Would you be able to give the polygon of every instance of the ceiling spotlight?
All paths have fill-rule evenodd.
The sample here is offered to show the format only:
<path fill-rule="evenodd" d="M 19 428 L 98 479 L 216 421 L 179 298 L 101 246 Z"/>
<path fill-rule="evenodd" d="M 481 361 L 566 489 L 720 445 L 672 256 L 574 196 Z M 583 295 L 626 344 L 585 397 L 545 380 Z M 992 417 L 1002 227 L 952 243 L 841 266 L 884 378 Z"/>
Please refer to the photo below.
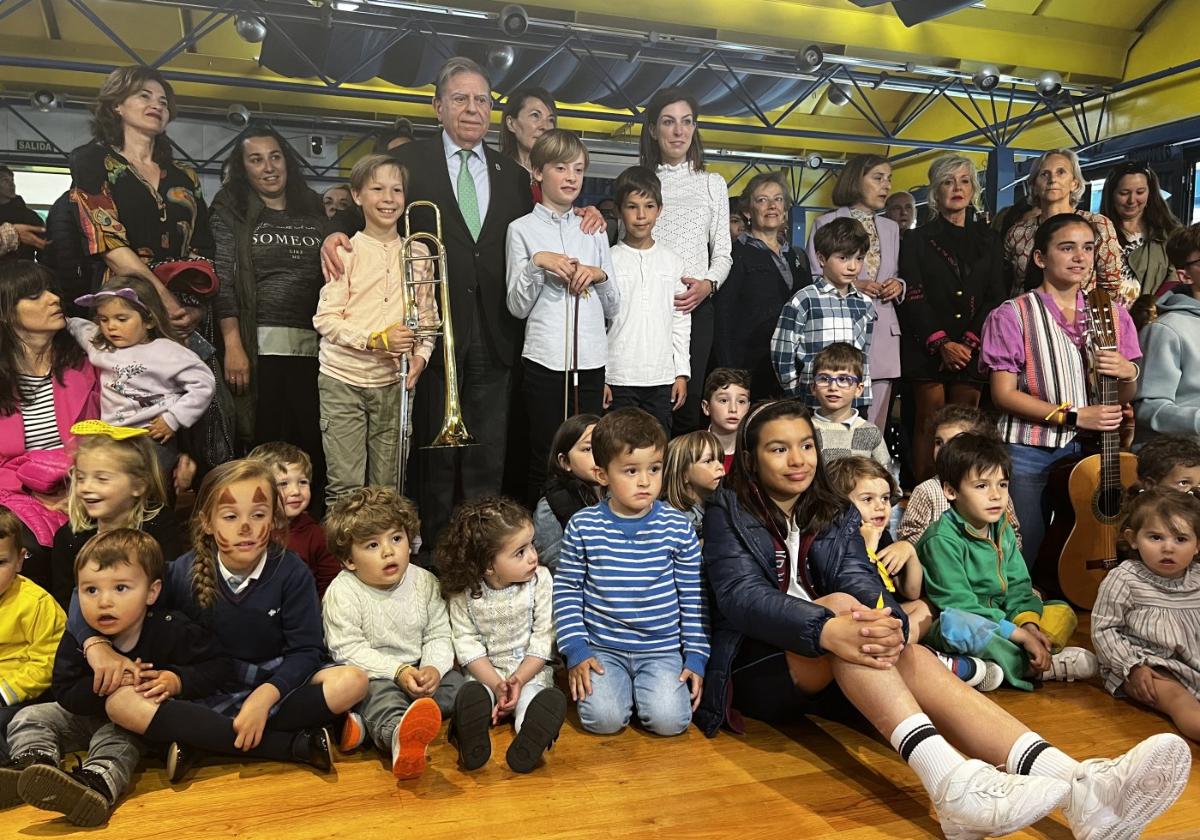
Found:
<path fill-rule="evenodd" d="M 850 102 L 850 96 L 846 90 L 841 86 L 837 84 L 830 84 L 828 91 L 828 99 L 830 103 L 836 106 L 844 106 Z"/>
<path fill-rule="evenodd" d="M 805 159 L 806 166 L 811 169 L 819 169 L 823 163 L 823 157 L 817 153 L 810 153 Z"/>
<path fill-rule="evenodd" d="M 501 30 L 510 37 L 522 36 L 529 28 L 529 17 L 524 8 L 514 3 L 503 7 L 499 14 L 499 22 Z"/>
<path fill-rule="evenodd" d="M 490 47 L 487 53 L 487 60 L 488 68 L 495 72 L 501 72 L 506 71 L 513 65 L 515 58 L 515 53 L 514 49 L 511 45 L 503 44 Z"/>
<path fill-rule="evenodd" d="M 264 19 L 251 15 L 238 15 L 235 21 L 235 32 L 245 41 L 251 43 L 260 43 L 265 39 L 267 31 Z"/>
<path fill-rule="evenodd" d="M 998 68 L 992 65 L 985 65 L 975 72 L 973 78 L 973 82 L 976 88 L 984 92 L 989 92 L 995 89 L 1000 83 L 1000 72 Z"/>
<path fill-rule="evenodd" d="M 890 79 L 890 74 L 885 70 L 880 72 L 877 78 L 872 84 L 872 90 L 878 90 L 886 84 Z"/>
<path fill-rule="evenodd" d="M 44 89 L 40 89 L 33 92 L 30 98 L 31 105 L 39 111 L 45 113 L 50 111 L 58 107 L 60 103 L 59 97 L 54 92 Z"/>
<path fill-rule="evenodd" d="M 249 124 L 251 117 L 250 112 L 243 104 L 235 103 L 228 106 L 226 113 L 226 120 L 229 125 L 239 130 L 244 128 Z"/>
<path fill-rule="evenodd" d="M 820 68 L 824 60 L 824 55 L 822 50 L 817 44 L 811 44 L 797 51 L 795 58 L 795 64 L 798 71 L 805 74 L 813 72 Z"/>
<path fill-rule="evenodd" d="M 1045 71 L 1037 78 L 1036 87 L 1038 93 L 1047 98 L 1057 95 L 1063 88 L 1061 75 L 1055 71 Z"/>

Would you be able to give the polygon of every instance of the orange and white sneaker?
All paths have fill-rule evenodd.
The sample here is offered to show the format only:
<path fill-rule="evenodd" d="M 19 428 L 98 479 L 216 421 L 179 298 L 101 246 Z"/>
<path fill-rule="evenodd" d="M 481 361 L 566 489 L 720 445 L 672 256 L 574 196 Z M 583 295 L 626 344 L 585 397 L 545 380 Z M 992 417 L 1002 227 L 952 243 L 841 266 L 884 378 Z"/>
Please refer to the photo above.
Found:
<path fill-rule="evenodd" d="M 392 770 L 395 777 L 402 780 L 418 778 L 423 772 L 427 762 L 427 747 L 439 732 L 442 720 L 441 713 L 435 701 L 428 697 L 418 699 L 408 708 L 393 733 L 392 740 Z"/>
<path fill-rule="evenodd" d="M 361 715 L 356 712 L 351 711 L 346 713 L 338 746 L 339 752 L 343 754 L 348 754 L 359 748 L 366 739 L 366 730 L 365 723 Z"/>

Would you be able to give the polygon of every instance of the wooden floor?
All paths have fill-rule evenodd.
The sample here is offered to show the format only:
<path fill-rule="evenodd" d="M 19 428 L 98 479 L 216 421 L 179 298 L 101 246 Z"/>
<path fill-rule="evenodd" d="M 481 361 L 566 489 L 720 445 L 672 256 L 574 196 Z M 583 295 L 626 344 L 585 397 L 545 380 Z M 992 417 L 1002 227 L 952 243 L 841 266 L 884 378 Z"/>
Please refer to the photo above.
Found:
<path fill-rule="evenodd" d="M 941 837 L 927 800 L 915 777 L 886 743 L 841 725 L 817 720 L 780 731 L 751 721 L 745 737 L 725 733 L 708 740 L 693 728 L 680 738 L 660 739 L 634 729 L 609 738 L 587 735 L 571 720 L 545 765 L 526 777 L 512 773 L 503 762 L 511 728 L 494 730 L 492 762 L 471 775 L 457 769 L 455 752 L 442 735 L 430 748 L 431 763 L 421 780 L 398 784 L 373 749 L 343 758 L 328 777 L 303 768 L 269 764 L 203 765 L 184 786 L 168 787 L 161 764 L 150 764 L 137 779 L 134 794 L 121 802 L 107 827 L 90 831 L 124 840 L 159 838 L 392 838 L 418 840 L 480 836 L 510 840 L 525 838 L 785 838 L 791 840 Z M 1167 721 L 1109 696 L 1097 684 L 1050 684 L 1031 694 L 1004 689 L 991 696 L 1035 730 L 1077 758 L 1118 755 L 1146 736 L 1171 729 Z M 1200 838 L 1200 771 L 1195 770 L 1181 800 L 1147 830 L 1146 837 Z M 24 806 L 0 813 L 0 838 L 49 837 L 83 831 L 46 813 Z M 1060 815 L 1056 815 L 1013 837 L 1070 840 L 1071 835 Z M 1200 750 L 1193 746 L 1193 760 L 1200 765 Z"/>

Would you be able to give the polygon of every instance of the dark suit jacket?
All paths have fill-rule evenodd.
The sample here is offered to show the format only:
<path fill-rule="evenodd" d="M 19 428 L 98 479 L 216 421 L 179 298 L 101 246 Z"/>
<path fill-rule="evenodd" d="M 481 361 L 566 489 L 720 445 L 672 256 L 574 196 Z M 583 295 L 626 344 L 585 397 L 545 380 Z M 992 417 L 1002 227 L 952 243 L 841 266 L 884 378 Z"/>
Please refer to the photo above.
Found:
<path fill-rule="evenodd" d="M 451 310 L 459 364 L 476 329 L 477 295 L 487 337 L 501 362 L 512 365 L 522 348 L 521 322 L 509 313 L 506 304 L 506 246 L 508 224 L 532 211 L 533 203 L 528 172 L 516 162 L 485 146 L 490 184 L 489 202 L 478 241 L 473 241 L 460 211 L 449 175 L 442 137 L 442 133 L 395 148 L 390 154 L 408 169 L 407 201 L 432 201 L 440 208 L 449 273 Z M 433 232 L 433 213 L 419 209 L 412 214 L 415 229 Z M 440 349 L 430 363 L 441 365 Z"/>

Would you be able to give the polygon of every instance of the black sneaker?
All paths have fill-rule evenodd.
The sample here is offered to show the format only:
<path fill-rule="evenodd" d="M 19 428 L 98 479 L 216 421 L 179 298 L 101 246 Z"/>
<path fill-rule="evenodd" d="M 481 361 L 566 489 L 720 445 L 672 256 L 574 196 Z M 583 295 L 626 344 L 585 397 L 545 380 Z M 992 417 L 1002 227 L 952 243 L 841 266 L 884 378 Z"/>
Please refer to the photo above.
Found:
<path fill-rule="evenodd" d="M 42 753 L 34 752 L 28 752 L 12 758 L 0 768 L 0 808 L 8 808 L 22 803 L 23 801 L 18 791 L 18 781 L 24 769 L 35 764 L 46 765 L 56 767 L 58 763 L 53 757 Z"/>
<path fill-rule="evenodd" d="M 327 729 L 323 728 L 304 730 L 296 734 L 293 744 L 293 752 L 299 762 L 307 764 L 325 773 L 329 773 L 333 769 L 332 739 Z"/>
<path fill-rule="evenodd" d="M 520 732 L 514 738 L 506 754 L 507 763 L 512 770 L 519 773 L 529 773 L 536 767 L 545 752 L 557 739 L 567 711 L 567 699 L 559 688 L 551 687 L 540 691 L 527 708 Z"/>
<path fill-rule="evenodd" d="M 195 765 L 197 758 L 197 753 L 193 747 L 179 742 L 172 742 L 168 747 L 165 761 L 168 783 L 175 784 L 181 782 Z"/>
<path fill-rule="evenodd" d="M 480 683 L 470 679 L 460 687 L 455 698 L 454 715 L 451 727 L 452 739 L 456 742 L 462 767 L 467 770 L 475 770 L 487 763 L 491 754 L 490 728 L 493 705 L 489 691 Z"/>
<path fill-rule="evenodd" d="M 108 819 L 112 809 L 111 792 L 102 776 L 90 770 L 80 767 L 68 773 L 54 766 L 35 764 L 23 771 L 18 782 L 18 790 L 23 802 L 40 809 L 62 813 L 72 824 L 83 827 L 94 827 L 103 825 Z"/>

